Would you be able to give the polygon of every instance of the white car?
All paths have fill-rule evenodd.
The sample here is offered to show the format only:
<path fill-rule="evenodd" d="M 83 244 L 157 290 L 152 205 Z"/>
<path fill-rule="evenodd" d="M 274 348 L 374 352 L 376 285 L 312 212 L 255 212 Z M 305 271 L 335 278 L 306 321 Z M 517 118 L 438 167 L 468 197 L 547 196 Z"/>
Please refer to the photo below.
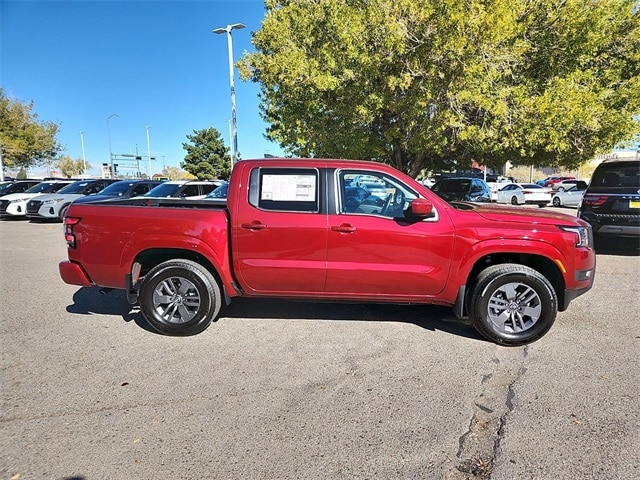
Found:
<path fill-rule="evenodd" d="M 550 189 L 533 183 L 509 183 L 498 191 L 496 199 L 497 203 L 506 203 L 514 205 L 535 204 L 540 207 L 544 207 L 550 203 L 552 195 Z"/>
<path fill-rule="evenodd" d="M 40 195 L 28 201 L 26 213 L 28 218 L 34 220 L 62 220 L 69 206 L 75 199 L 88 195 L 97 193 L 110 184 L 122 180 L 114 179 L 99 179 L 97 180 L 78 180 L 68 185 L 57 192 L 52 194 L 46 194 Z"/>
<path fill-rule="evenodd" d="M 491 190 L 491 201 L 496 203 L 497 199 L 497 192 L 506 185 L 510 183 L 512 183 L 508 180 L 507 180 L 503 177 L 498 177 L 498 181 L 492 182 L 486 182 L 489 187 Z"/>
<path fill-rule="evenodd" d="M 554 194 L 552 198 L 552 205 L 555 207 L 577 207 L 580 203 L 584 195 L 587 185 L 585 181 L 580 184 L 577 184 L 563 191 L 559 191 Z"/>
<path fill-rule="evenodd" d="M 0 217 L 15 218 L 26 217 L 26 210 L 28 201 L 37 196 L 45 194 L 54 193 L 63 188 L 67 185 L 73 182 L 73 180 L 59 180 L 54 181 L 44 181 L 35 185 L 23 192 L 19 193 L 13 193 L 0 197 Z"/>

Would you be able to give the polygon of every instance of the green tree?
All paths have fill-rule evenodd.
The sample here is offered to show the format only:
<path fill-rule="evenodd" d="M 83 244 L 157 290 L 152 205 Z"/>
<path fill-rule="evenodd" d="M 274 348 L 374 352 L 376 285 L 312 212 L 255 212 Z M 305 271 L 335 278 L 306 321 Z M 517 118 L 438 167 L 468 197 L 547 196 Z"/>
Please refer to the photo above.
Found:
<path fill-rule="evenodd" d="M 229 153 L 229 148 L 225 146 L 221 134 L 214 128 L 195 130 L 193 135 L 186 135 L 190 143 L 183 143 L 183 148 L 187 153 L 180 167 L 201 180 L 228 179 L 231 171 L 231 159 Z"/>
<path fill-rule="evenodd" d="M 2 151 L 2 163 L 8 168 L 23 168 L 27 169 L 33 166 L 42 164 L 56 156 L 62 148 L 56 139 L 58 125 L 52 122 L 43 122 L 39 121 L 37 114 L 33 112 L 33 102 L 25 104 L 5 96 L 4 90 L 0 87 L 0 147 Z"/>
<path fill-rule="evenodd" d="M 65 155 L 57 159 L 54 165 L 61 173 L 64 177 L 69 178 L 79 176 L 85 174 L 85 163 L 83 159 L 79 158 L 74 160 L 70 157 Z M 91 168 L 90 164 L 86 163 L 87 170 Z"/>
<path fill-rule="evenodd" d="M 389 163 L 415 177 L 421 171 L 470 165 L 472 159 L 497 169 L 507 161 L 529 165 L 574 167 L 598 153 L 607 151 L 640 133 L 640 38 L 639 17 L 632 0 L 445 0 L 422 2 L 411 0 L 265 0 L 267 12 L 260 30 L 252 34 L 256 53 L 246 53 L 238 64 L 242 77 L 261 84 L 261 114 L 269 125 L 265 135 L 293 155 L 306 156 L 373 159 Z"/>

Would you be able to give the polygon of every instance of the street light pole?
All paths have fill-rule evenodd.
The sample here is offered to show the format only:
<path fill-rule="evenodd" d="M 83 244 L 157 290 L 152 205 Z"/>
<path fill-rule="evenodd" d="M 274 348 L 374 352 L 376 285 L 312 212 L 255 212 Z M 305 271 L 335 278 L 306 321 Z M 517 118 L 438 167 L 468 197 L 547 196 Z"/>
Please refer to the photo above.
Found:
<path fill-rule="evenodd" d="M 110 159 L 110 174 L 109 178 L 114 178 L 114 166 L 112 149 L 111 144 L 111 137 L 110 132 L 109 121 L 113 116 L 119 117 L 119 115 L 114 113 L 107 117 L 108 140 Z"/>
<path fill-rule="evenodd" d="M 227 33 L 228 52 L 229 72 L 231 96 L 231 118 L 232 134 L 231 145 L 232 167 L 239 161 L 237 133 L 236 111 L 234 77 L 233 55 L 232 38 L 231 30 L 245 28 L 245 25 L 240 23 L 233 24 L 230 24 L 223 28 L 217 28 L 212 31 L 215 34 Z"/>
<path fill-rule="evenodd" d="M 146 125 L 148 126 L 143 127 L 146 129 L 146 135 L 148 151 L 148 179 L 151 180 L 151 158 L 150 141 L 149 132 L 150 126 Z"/>
<path fill-rule="evenodd" d="M 81 146 L 82 150 L 83 167 L 85 178 L 87 174 L 87 166 L 86 161 L 84 144 L 83 135 L 84 131 L 80 131 Z"/>

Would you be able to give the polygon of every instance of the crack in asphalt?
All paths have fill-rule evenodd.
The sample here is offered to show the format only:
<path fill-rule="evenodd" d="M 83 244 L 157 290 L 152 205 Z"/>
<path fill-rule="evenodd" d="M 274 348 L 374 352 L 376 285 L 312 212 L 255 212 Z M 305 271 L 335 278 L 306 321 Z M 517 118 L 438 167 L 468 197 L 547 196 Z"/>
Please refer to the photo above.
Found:
<path fill-rule="evenodd" d="M 504 435 L 506 423 L 509 415 L 513 410 L 514 386 L 527 371 L 525 364 L 529 348 L 525 346 L 518 349 L 496 347 L 495 367 L 493 371 L 482 378 L 482 389 L 478 397 L 474 398 L 473 411 L 468 430 L 459 438 L 459 448 L 456 455 L 457 465 L 444 478 L 451 480 L 481 480 L 490 479 L 495 462 L 500 450 L 500 444 Z"/>

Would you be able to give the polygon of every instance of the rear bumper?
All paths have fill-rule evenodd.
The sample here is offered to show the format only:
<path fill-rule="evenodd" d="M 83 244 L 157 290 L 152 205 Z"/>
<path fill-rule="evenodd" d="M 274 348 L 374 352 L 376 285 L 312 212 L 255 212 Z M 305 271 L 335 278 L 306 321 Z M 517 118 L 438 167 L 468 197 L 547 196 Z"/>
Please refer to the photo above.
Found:
<path fill-rule="evenodd" d="M 608 214 L 602 213 L 596 213 L 590 210 L 584 211 L 579 211 L 579 217 L 591 224 L 594 234 L 603 235 L 638 237 L 640 236 L 640 215 L 617 213 L 612 213 Z"/>
<path fill-rule="evenodd" d="M 596 231 L 594 227 L 594 231 L 598 234 L 603 235 L 616 235 L 621 236 L 640 237 L 640 226 L 628 225 L 603 225 Z"/>
<path fill-rule="evenodd" d="M 66 284 L 77 285 L 85 287 L 89 287 L 93 285 L 93 283 L 85 271 L 79 264 L 68 261 L 63 261 L 59 263 L 59 272 L 62 279 Z"/>

